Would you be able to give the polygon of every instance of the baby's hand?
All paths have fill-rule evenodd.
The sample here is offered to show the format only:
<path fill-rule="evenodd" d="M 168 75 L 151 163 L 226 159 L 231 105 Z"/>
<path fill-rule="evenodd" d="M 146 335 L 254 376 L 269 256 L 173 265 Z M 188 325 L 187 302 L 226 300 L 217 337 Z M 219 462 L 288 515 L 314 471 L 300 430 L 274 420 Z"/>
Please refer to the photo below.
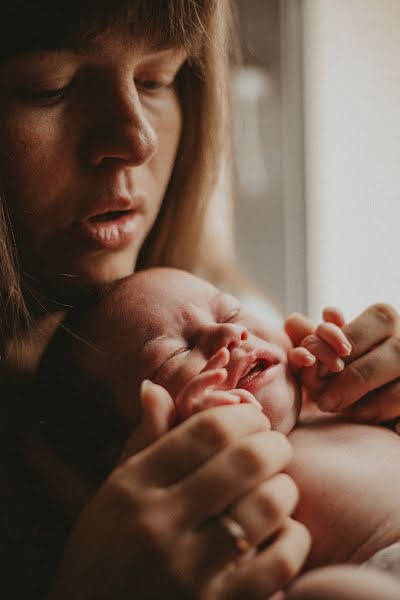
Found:
<path fill-rule="evenodd" d="M 343 370 L 345 365 L 343 359 L 351 354 L 351 345 L 347 338 L 342 330 L 345 322 L 342 314 L 337 308 L 326 308 L 323 312 L 323 322 L 315 328 L 303 315 L 297 313 L 290 316 L 285 323 L 285 328 L 295 347 L 288 352 L 288 362 L 294 373 L 298 375 L 310 398 L 315 400 L 314 396 L 325 386 L 327 376 L 335 373 L 339 373 Z"/>
<path fill-rule="evenodd" d="M 251 403 L 261 409 L 261 406 L 251 393 L 246 390 L 241 389 L 225 390 L 220 389 L 227 378 L 227 372 L 225 368 L 229 361 L 230 356 L 227 348 L 221 348 L 211 357 L 201 372 L 189 381 L 175 399 L 175 405 L 177 413 L 181 420 L 185 420 L 195 413 L 199 412 L 211 407 L 243 403 Z"/>
<path fill-rule="evenodd" d="M 227 372 L 224 367 L 228 364 L 230 356 L 227 348 L 220 348 L 209 360 L 201 372 L 190 380 L 178 395 L 174 401 L 165 388 L 150 381 L 142 381 L 140 400 L 142 409 L 140 422 L 132 433 L 119 457 L 118 463 L 122 462 L 148 446 L 160 438 L 176 425 L 179 420 L 184 420 L 196 413 L 211 407 L 243 403 L 252 403 L 261 410 L 261 406 L 251 393 L 243 389 L 225 390 L 217 389 L 227 379 Z"/>

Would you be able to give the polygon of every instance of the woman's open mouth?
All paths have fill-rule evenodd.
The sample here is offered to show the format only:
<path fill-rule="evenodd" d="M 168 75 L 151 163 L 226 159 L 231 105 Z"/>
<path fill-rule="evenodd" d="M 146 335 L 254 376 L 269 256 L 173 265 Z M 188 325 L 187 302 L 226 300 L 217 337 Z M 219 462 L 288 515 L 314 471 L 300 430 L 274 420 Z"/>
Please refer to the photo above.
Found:
<path fill-rule="evenodd" d="M 88 218 L 78 222 L 79 228 L 81 233 L 84 237 L 98 248 L 109 249 L 115 249 L 130 242 L 136 233 L 137 226 L 140 220 L 141 212 L 134 209 L 128 210 L 113 210 L 97 214 Z"/>

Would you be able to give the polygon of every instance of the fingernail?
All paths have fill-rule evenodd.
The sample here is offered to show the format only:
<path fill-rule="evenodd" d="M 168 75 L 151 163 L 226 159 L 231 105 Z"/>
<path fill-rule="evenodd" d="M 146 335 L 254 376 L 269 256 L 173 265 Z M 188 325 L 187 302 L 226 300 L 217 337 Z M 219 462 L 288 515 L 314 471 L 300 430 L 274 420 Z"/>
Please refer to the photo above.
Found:
<path fill-rule="evenodd" d="M 334 372 L 341 372 L 344 368 L 344 362 L 342 359 L 338 358 L 335 361 L 333 369 Z"/>
<path fill-rule="evenodd" d="M 153 384 L 150 380 L 146 379 L 142 381 L 140 389 L 141 393 L 142 393 L 148 390 Z"/>
<path fill-rule="evenodd" d="M 339 347 L 340 349 L 341 356 L 347 356 L 351 354 L 352 349 L 351 345 L 348 343 L 342 342 Z"/>
<path fill-rule="evenodd" d="M 254 406 L 258 408 L 262 413 L 263 409 L 263 408 L 261 404 L 258 400 L 254 399 Z"/>
<path fill-rule="evenodd" d="M 305 356 L 304 354 L 304 360 L 305 366 L 311 366 L 315 363 L 316 359 L 314 355 L 310 354 L 306 354 Z"/>

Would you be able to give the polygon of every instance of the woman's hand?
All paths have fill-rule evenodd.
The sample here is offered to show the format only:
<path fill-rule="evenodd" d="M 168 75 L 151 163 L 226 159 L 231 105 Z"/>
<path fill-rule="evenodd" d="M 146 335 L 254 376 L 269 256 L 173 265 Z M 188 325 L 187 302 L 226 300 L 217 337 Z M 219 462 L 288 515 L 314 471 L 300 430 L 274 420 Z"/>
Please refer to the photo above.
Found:
<path fill-rule="evenodd" d="M 81 513 L 70 538 L 50 600 L 107 599 L 116 600 L 137 597 L 143 599 L 165 597 L 215 600 L 242 598 L 244 594 L 263 599 L 285 585 L 301 568 L 309 547 L 309 536 L 304 527 L 289 518 L 297 500 L 297 490 L 291 478 L 281 472 L 291 460 L 291 446 L 283 435 L 270 431 L 269 423 L 259 410 L 248 404 L 218 407 L 197 414 L 118 466 Z M 142 428 L 144 437 L 156 437 L 166 428 L 173 412 L 173 403 L 165 390 L 148 383 L 146 406 L 163 401 L 167 408 L 162 419 Z M 240 557 L 233 539 L 219 521 L 220 515 L 228 515 L 239 523 L 253 548 L 268 541 L 269 545 L 251 557 Z"/>
<path fill-rule="evenodd" d="M 339 327 L 351 346 L 351 352 L 349 356 L 342 355 L 345 368 L 333 375 L 316 371 L 317 367 L 312 367 L 306 376 L 314 379 L 314 389 L 310 383 L 309 389 L 312 389 L 312 397 L 322 411 L 344 412 L 360 419 L 376 422 L 383 422 L 400 417 L 400 316 L 394 308 L 385 304 L 377 304 L 368 308 L 359 316 L 345 326 L 339 313 L 329 310 L 326 320 L 330 319 L 334 326 Z M 288 319 L 286 329 L 295 345 L 305 344 L 311 350 L 322 343 L 312 323 L 298 314 Z"/>

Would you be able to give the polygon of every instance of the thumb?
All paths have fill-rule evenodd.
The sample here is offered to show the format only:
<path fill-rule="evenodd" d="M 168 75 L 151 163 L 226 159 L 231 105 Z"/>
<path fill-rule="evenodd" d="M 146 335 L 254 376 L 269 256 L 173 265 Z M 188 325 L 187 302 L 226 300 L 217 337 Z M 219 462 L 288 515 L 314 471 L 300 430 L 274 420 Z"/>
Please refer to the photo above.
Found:
<path fill-rule="evenodd" d="M 142 450 L 157 440 L 166 433 L 174 426 L 177 417 L 174 403 L 170 395 L 166 389 L 148 380 L 142 382 L 140 393 L 140 400 L 142 411 L 140 425 L 136 428 L 128 439 L 119 460 L 120 463 Z"/>

